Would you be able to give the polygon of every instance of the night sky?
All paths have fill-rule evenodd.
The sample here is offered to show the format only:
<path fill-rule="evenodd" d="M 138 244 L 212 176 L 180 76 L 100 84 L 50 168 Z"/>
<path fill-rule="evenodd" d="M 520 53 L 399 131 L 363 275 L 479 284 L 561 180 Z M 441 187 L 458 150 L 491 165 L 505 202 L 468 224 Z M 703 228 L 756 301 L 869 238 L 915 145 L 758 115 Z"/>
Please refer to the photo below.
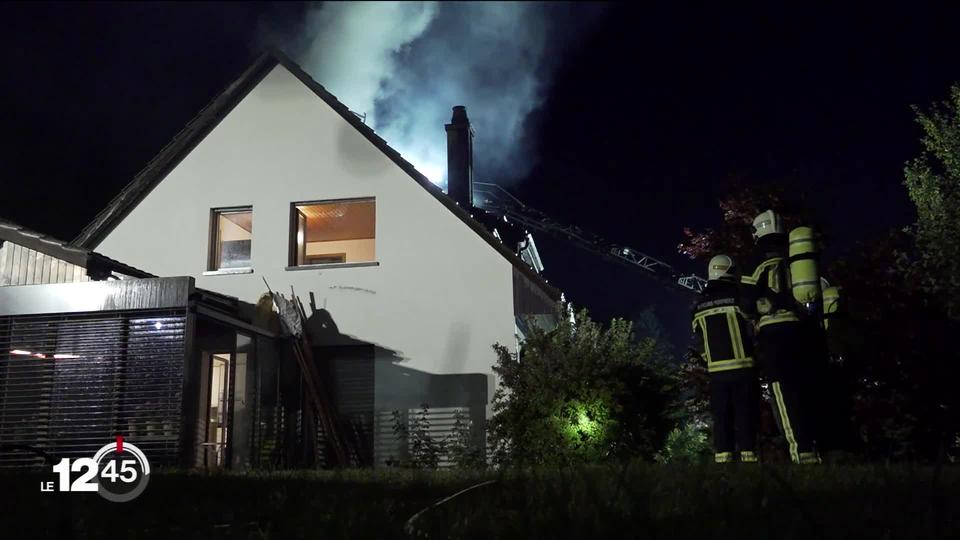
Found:
<path fill-rule="evenodd" d="M 667 10 L 627 4 L 612 4 L 568 47 L 558 47 L 558 67 L 543 105 L 525 121 L 525 139 L 537 164 L 522 178 L 480 178 L 507 184 L 523 200 L 557 218 L 702 274 L 703 270 L 675 253 L 684 226 L 705 227 L 721 220 L 715 200 L 733 174 L 753 181 L 793 174 L 821 203 L 836 254 L 855 248 L 856 242 L 913 220 L 911 206 L 901 185 L 903 163 L 918 153 L 920 132 L 909 106 L 945 98 L 951 82 L 960 81 L 960 12 L 909 5 L 889 12 L 856 7 L 809 10 L 776 6 L 739 10 L 724 8 Z M 3 178 L 0 217 L 69 240 L 218 92 L 242 71 L 260 50 L 263 26 L 300 25 L 303 5 L 244 4 L 2 5 L 4 66 L 0 97 L 4 143 L 0 149 Z M 617 316 L 633 318 L 651 304 L 679 345 L 685 336 L 687 299 L 648 281 L 639 271 L 617 267 L 538 235 L 549 280 L 601 319 Z"/>

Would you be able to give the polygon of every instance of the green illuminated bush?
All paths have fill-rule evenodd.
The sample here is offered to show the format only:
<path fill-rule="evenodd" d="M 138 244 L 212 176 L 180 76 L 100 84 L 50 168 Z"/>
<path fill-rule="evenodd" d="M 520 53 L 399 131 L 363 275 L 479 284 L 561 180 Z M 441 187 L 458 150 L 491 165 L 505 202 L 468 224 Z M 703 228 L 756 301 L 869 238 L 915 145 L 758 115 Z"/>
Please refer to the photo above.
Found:
<path fill-rule="evenodd" d="M 652 458 L 673 426 L 669 414 L 676 391 L 676 382 L 663 365 L 659 346 L 651 339 L 633 340 L 630 323 L 615 318 L 606 330 L 582 311 L 574 324 L 567 320 L 549 332 L 535 327 L 525 341 L 519 358 L 502 345 L 494 345 L 498 358 L 494 370 L 500 378 L 500 385 L 494 397 L 494 417 L 489 425 L 495 460 L 502 464 L 525 465 L 558 465 L 595 462 L 632 457 Z"/>

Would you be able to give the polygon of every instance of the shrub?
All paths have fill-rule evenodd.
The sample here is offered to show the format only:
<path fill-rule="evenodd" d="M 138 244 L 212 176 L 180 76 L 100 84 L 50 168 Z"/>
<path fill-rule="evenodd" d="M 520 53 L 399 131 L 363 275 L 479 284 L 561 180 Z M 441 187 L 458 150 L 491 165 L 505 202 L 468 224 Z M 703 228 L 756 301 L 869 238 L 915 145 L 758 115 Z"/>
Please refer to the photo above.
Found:
<path fill-rule="evenodd" d="M 490 424 L 490 435 L 494 450 L 494 460 L 502 464 L 525 465 L 559 465 L 600 461 L 637 456 L 651 458 L 673 425 L 668 415 L 676 392 L 676 381 L 657 360 L 659 350 L 648 338 L 638 342 L 632 338 L 631 323 L 615 318 L 606 329 L 590 319 L 585 311 L 581 311 L 574 322 L 565 319 L 555 328 L 549 331 L 533 326 L 518 356 L 500 344 L 494 345 L 498 362 L 493 368 L 501 382 L 494 397 L 494 416 Z"/>
<path fill-rule="evenodd" d="M 703 428 L 692 423 L 688 423 L 681 427 L 675 428 L 668 434 L 663 448 L 655 455 L 654 460 L 659 463 L 700 463 L 709 454 L 710 448 L 707 436 Z"/>
<path fill-rule="evenodd" d="M 449 458 L 455 467 L 467 469 L 477 469 L 482 468 L 486 465 L 484 461 L 482 452 L 472 435 L 470 421 L 466 414 L 460 408 L 454 411 L 454 425 L 451 433 L 446 442 Z"/>

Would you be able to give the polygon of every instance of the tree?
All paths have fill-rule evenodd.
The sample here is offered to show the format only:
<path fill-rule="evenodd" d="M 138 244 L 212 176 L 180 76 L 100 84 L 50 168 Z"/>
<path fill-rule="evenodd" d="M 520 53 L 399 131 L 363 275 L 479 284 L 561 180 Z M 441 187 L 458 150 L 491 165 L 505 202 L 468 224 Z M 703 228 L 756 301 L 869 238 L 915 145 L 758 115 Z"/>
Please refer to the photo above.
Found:
<path fill-rule="evenodd" d="M 641 348 L 649 361 L 657 365 L 666 365 L 675 364 L 678 360 L 674 347 L 671 343 L 666 329 L 661 322 L 653 306 L 648 306 L 633 318 L 631 329 L 637 346 Z"/>
<path fill-rule="evenodd" d="M 917 121 L 923 129 L 922 145 L 924 149 L 919 156 L 906 164 L 904 172 L 907 191 L 917 210 L 917 220 L 913 232 L 919 257 L 909 270 L 909 283 L 925 292 L 924 312 L 941 314 L 948 325 L 937 319 L 933 325 L 943 332 L 936 337 L 955 336 L 960 327 L 960 84 L 953 84 L 947 100 L 934 104 L 926 112 L 914 106 Z M 938 445 L 942 454 L 943 449 L 960 439 L 960 399 L 955 391 L 943 387 L 943 381 L 955 379 L 959 371 L 953 362 L 948 361 L 931 370 L 933 386 L 927 388 L 928 393 L 937 395 L 934 423 L 940 427 Z M 941 360 L 956 357 L 955 344 L 944 343 L 933 353 Z"/>
<path fill-rule="evenodd" d="M 956 417 L 948 414 L 957 404 L 953 383 L 960 375 L 960 367 L 953 360 L 952 338 L 957 328 L 931 303 L 929 294 L 914 277 L 923 270 L 912 235 L 903 231 L 894 231 L 878 239 L 862 243 L 852 253 L 836 262 L 831 269 L 843 287 L 844 316 L 830 326 L 845 360 L 837 375 L 850 405 L 849 420 L 861 455 L 870 460 L 920 460 L 933 458 L 945 439 L 951 439 L 958 431 Z"/>
<path fill-rule="evenodd" d="M 787 230 L 802 224 L 814 226 L 822 231 L 821 225 L 808 201 L 803 181 L 795 176 L 789 176 L 762 182 L 750 182 L 740 177 L 730 178 L 725 194 L 718 201 L 722 219 L 719 227 L 696 231 L 690 228 L 683 228 L 684 239 L 678 246 L 678 252 L 693 259 L 706 261 L 716 254 L 723 253 L 731 256 L 741 264 L 749 258 L 753 250 L 753 219 L 765 210 L 774 209 L 779 213 Z"/>
<path fill-rule="evenodd" d="M 564 319 L 554 330 L 547 331 L 534 326 L 524 342 L 519 357 L 501 344 L 494 345 L 498 363 L 493 367 L 501 382 L 494 397 L 494 415 L 489 425 L 497 462 L 516 465 L 562 465 L 572 463 L 595 462 L 637 456 L 651 458 L 673 426 L 669 414 L 676 390 L 675 379 L 655 360 L 656 342 L 649 337 L 638 342 L 632 339 L 631 323 L 615 318 L 606 329 L 590 319 L 586 311 L 580 311 L 574 323 Z"/>
<path fill-rule="evenodd" d="M 907 163 L 905 170 L 905 183 L 910 197 L 917 209 L 916 240 L 921 254 L 922 274 L 917 275 L 925 289 L 943 302 L 948 317 L 955 321 L 960 321 L 960 83 L 951 87 L 949 100 L 933 105 L 928 112 L 914 107 L 918 121 L 925 133 L 921 141 L 924 149 L 920 156 Z"/>

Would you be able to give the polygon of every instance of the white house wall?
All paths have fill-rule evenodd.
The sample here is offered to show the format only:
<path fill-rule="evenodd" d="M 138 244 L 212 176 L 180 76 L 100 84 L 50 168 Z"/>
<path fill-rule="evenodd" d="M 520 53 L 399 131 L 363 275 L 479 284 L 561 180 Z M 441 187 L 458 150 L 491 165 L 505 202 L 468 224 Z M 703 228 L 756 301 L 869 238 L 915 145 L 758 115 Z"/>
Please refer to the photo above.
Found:
<path fill-rule="evenodd" d="M 390 160 L 283 67 L 278 65 L 97 247 L 98 252 L 161 276 L 194 276 L 197 287 L 220 292 L 253 303 L 265 292 L 264 277 L 273 289 L 288 294 L 292 285 L 307 307 L 309 291 L 315 293 L 318 307 L 327 309 L 341 333 L 396 352 L 403 367 L 430 374 L 485 374 L 488 398 L 494 393 L 491 366 L 495 360 L 491 344 L 514 344 L 514 321 L 512 265 Z M 287 271 L 291 202 L 376 197 L 376 256 L 380 266 Z M 252 274 L 206 276 L 211 208 L 253 206 Z M 391 389 L 378 387 L 377 408 L 392 407 Z"/>

